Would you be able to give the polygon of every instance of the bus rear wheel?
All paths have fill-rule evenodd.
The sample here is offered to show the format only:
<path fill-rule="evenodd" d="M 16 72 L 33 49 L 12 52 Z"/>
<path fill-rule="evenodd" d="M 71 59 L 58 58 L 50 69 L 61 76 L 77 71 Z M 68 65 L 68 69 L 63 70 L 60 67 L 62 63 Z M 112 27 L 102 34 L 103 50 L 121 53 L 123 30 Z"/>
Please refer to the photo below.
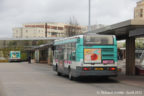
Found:
<path fill-rule="evenodd" d="M 61 73 L 57 71 L 57 75 L 60 76 L 61 76 Z"/>
<path fill-rule="evenodd" d="M 58 71 L 58 66 L 56 64 L 56 68 L 57 74 L 59 76 L 63 75 Z"/>

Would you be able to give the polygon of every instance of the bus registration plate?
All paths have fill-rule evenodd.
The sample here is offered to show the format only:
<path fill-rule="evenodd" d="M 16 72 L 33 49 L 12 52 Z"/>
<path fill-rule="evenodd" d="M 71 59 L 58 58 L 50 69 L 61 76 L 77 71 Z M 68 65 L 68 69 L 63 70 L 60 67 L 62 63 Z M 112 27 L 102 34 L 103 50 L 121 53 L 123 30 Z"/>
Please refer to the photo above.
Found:
<path fill-rule="evenodd" d="M 103 68 L 95 68 L 95 70 L 103 71 L 105 69 Z"/>

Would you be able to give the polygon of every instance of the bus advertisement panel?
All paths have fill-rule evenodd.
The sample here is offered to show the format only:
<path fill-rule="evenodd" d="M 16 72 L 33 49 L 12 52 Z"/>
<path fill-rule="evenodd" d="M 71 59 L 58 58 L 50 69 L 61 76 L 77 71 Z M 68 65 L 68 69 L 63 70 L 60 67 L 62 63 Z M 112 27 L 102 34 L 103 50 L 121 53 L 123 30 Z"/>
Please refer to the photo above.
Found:
<path fill-rule="evenodd" d="M 87 63 L 101 63 L 101 49 L 84 49 L 84 62 Z"/>

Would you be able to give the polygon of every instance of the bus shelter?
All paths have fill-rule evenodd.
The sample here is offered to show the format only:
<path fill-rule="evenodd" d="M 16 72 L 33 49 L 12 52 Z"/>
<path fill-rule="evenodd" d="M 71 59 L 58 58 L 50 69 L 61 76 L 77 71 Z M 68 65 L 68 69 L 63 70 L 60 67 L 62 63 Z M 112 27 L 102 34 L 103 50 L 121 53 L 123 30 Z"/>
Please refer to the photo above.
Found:
<path fill-rule="evenodd" d="M 38 63 L 45 63 L 51 65 L 52 63 L 53 53 L 53 49 L 52 51 L 53 46 L 52 43 L 50 44 L 44 44 L 34 48 L 35 52 L 34 53 L 35 62 Z"/>
<path fill-rule="evenodd" d="M 126 75 L 135 75 L 135 38 L 140 37 L 144 37 L 144 20 L 140 19 L 132 19 L 134 20 L 129 20 L 115 24 L 108 26 L 92 31 L 91 31 L 84 34 L 99 34 L 112 35 L 116 35 L 118 41 L 119 40 L 126 40 Z"/>

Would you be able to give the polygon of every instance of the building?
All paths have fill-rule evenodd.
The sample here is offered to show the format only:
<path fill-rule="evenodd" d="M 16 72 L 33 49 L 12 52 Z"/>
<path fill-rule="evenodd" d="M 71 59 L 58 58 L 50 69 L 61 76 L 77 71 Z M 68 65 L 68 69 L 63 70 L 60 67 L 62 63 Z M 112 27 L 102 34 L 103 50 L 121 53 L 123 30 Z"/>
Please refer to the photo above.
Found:
<path fill-rule="evenodd" d="M 134 10 L 134 19 L 144 19 L 144 0 L 140 0 L 142 1 L 137 2 L 137 5 Z M 144 38 L 138 38 L 137 37 L 136 42 L 142 42 L 144 45 Z"/>
<path fill-rule="evenodd" d="M 13 37 L 16 38 L 37 38 L 52 37 L 64 37 L 66 36 L 67 28 L 71 27 L 71 25 L 63 23 L 30 23 L 28 24 L 23 24 L 23 27 L 15 28 L 13 28 Z M 85 32 L 85 30 L 86 30 L 84 26 L 77 26 L 76 30 L 79 34 Z"/>
<path fill-rule="evenodd" d="M 134 19 L 144 19 L 144 0 L 137 2 L 137 5 L 134 10 Z"/>
<path fill-rule="evenodd" d="M 25 28 L 22 27 L 18 28 L 13 28 L 13 37 L 16 38 L 36 38 L 34 37 L 38 38 L 42 38 L 45 37 L 45 32 L 44 28 Z"/>

